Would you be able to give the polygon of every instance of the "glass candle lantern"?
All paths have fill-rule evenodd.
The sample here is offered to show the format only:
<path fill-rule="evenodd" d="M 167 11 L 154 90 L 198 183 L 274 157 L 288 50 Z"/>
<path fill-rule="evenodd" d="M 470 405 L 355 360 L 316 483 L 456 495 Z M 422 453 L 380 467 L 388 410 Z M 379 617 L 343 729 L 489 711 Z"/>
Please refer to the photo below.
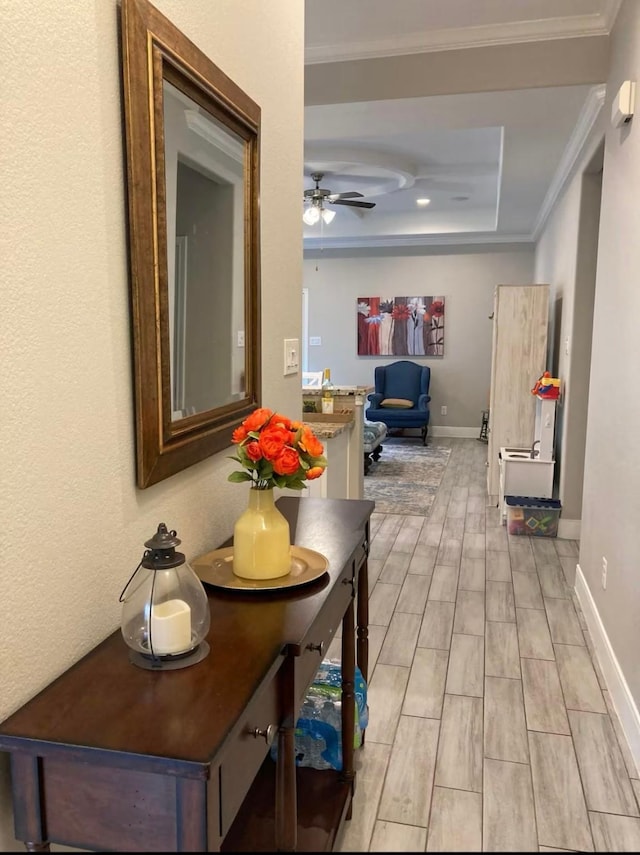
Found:
<path fill-rule="evenodd" d="M 182 554 L 175 549 L 181 542 L 174 531 L 168 531 L 165 524 L 161 522 L 154 537 L 145 542 L 146 549 L 140 562 L 121 594 L 122 609 L 121 630 L 124 639 L 130 650 L 130 658 L 133 663 L 146 669 L 171 669 L 182 668 L 202 660 L 209 653 L 209 646 L 205 640 L 210 624 L 210 613 L 207 595 L 201 582 Z"/>

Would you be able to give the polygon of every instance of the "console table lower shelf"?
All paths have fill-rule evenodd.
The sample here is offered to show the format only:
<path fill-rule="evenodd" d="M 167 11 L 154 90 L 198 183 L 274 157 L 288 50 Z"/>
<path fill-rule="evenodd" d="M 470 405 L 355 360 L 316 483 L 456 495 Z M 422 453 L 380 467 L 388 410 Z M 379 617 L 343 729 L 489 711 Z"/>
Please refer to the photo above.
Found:
<path fill-rule="evenodd" d="M 353 783 L 342 781 L 339 772 L 330 769 L 318 770 L 299 766 L 296 771 L 297 787 L 297 851 L 311 852 L 332 851 L 339 831 L 345 819 L 350 817 Z M 221 850 L 231 852 L 254 852 L 273 851 L 268 842 L 275 840 L 275 788 L 274 761 L 267 757 L 253 783 L 238 814 L 223 843 Z"/>

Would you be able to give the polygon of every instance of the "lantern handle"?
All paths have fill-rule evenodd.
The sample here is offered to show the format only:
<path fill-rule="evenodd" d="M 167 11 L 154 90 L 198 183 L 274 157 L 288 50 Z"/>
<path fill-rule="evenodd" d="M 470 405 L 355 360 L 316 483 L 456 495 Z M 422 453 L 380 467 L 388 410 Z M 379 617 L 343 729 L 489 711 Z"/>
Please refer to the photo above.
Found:
<path fill-rule="evenodd" d="M 133 572 L 123 589 L 119 597 L 119 602 L 124 602 L 125 593 L 132 581 L 138 571 L 142 565 L 144 558 L 148 553 L 146 550 L 141 560 L 136 568 Z"/>

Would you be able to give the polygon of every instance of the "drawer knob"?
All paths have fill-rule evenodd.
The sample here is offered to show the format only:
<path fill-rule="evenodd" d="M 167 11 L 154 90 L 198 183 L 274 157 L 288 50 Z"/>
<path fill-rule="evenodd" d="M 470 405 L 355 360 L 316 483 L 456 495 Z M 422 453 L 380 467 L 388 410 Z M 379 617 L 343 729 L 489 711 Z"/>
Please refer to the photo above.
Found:
<path fill-rule="evenodd" d="M 267 745 L 271 745 L 275 738 L 278 729 L 276 725 L 270 724 L 266 729 L 256 728 L 252 731 L 254 738 L 260 737 L 264 738 Z"/>
<path fill-rule="evenodd" d="M 317 651 L 322 657 L 325 649 L 324 641 L 319 642 L 321 643 L 316 644 L 310 643 L 306 645 L 306 649 L 312 651 Z"/>

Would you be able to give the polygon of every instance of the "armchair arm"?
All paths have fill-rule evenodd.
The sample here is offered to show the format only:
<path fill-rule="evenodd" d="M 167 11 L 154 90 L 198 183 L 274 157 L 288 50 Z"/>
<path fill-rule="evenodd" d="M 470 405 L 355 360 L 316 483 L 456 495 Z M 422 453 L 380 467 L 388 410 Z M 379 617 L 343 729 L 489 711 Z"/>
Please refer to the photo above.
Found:
<path fill-rule="evenodd" d="M 371 393 L 367 396 L 370 403 L 370 407 L 374 409 L 379 408 L 381 403 L 384 398 L 383 394 L 377 393 Z"/>
<path fill-rule="evenodd" d="M 425 410 L 429 409 L 427 405 L 431 399 L 430 395 L 424 394 L 420 394 L 418 401 L 418 410 Z"/>

